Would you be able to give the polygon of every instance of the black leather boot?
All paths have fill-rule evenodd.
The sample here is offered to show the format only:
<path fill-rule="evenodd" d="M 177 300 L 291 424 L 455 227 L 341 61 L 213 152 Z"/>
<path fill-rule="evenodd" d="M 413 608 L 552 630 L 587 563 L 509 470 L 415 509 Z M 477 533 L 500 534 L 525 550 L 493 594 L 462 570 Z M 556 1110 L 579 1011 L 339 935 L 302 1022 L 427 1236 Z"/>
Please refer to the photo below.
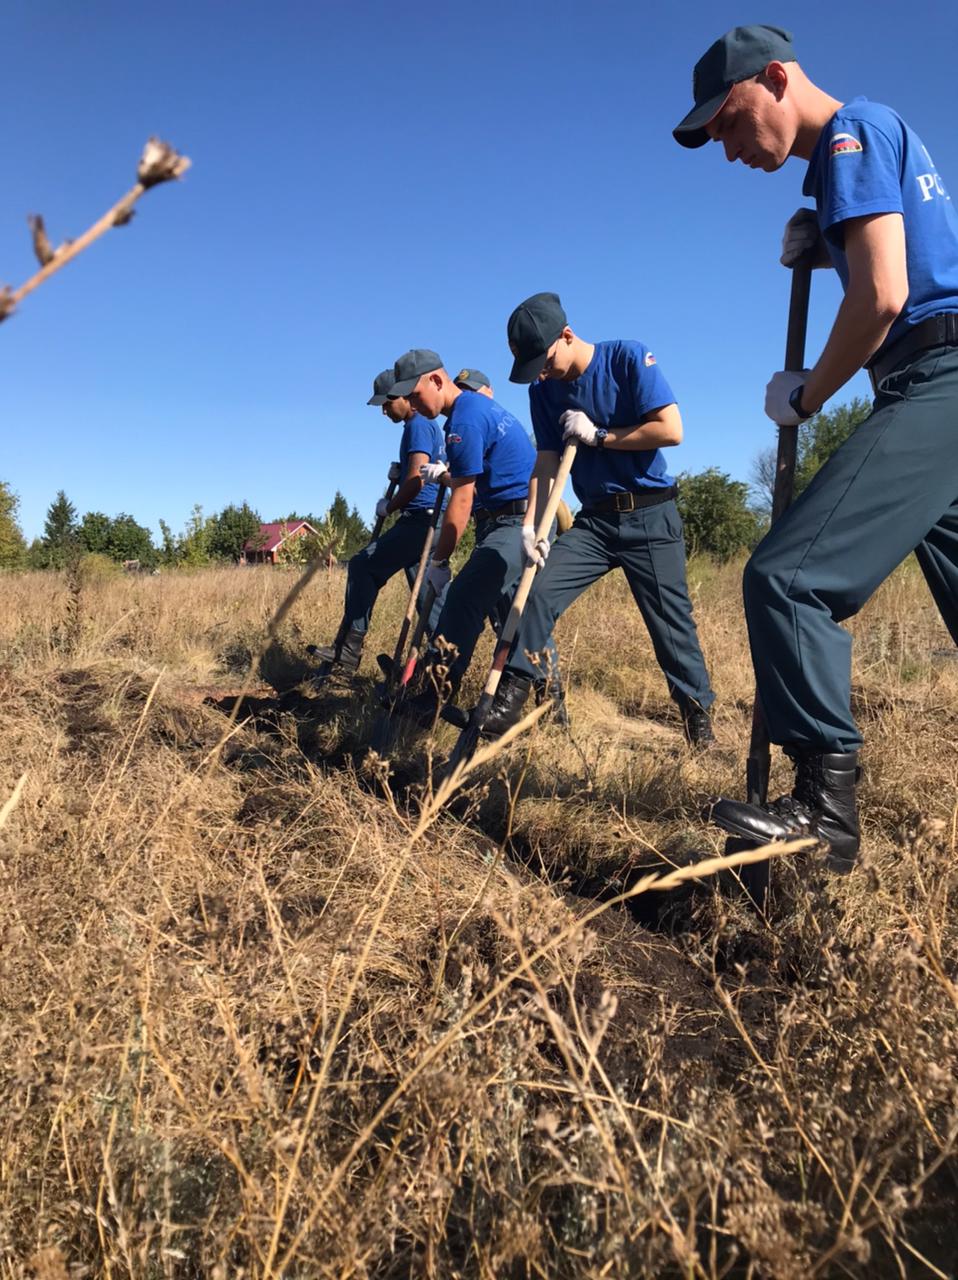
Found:
<path fill-rule="evenodd" d="M 541 705 L 546 698 L 551 698 L 553 705 L 551 717 L 553 723 L 565 728 L 570 727 L 570 719 L 564 690 L 558 670 L 552 670 L 546 682 L 535 684 L 536 706 Z"/>
<path fill-rule="evenodd" d="M 697 749 L 703 749 L 715 741 L 709 712 L 696 703 L 690 703 L 682 709 L 683 726 L 685 737 L 690 746 Z"/>
<path fill-rule="evenodd" d="M 360 664 L 365 640 L 365 632 L 350 628 L 342 640 L 337 639 L 332 645 L 314 647 L 312 654 L 322 663 L 337 664 L 351 671 L 357 670 Z"/>
<path fill-rule="evenodd" d="M 763 806 L 721 798 L 711 800 L 703 815 L 731 834 L 762 844 L 802 836 L 816 837 L 828 846 L 827 867 L 843 875 L 854 867 L 860 844 L 860 829 L 857 815 L 856 786 L 860 776 L 857 752 L 826 753 L 792 743 L 783 748 L 796 765 L 795 784 L 791 794 Z"/>
<path fill-rule="evenodd" d="M 525 704 L 532 687 L 532 680 L 527 677 L 514 675 L 506 671 L 502 676 L 492 705 L 482 727 L 482 736 L 496 739 L 522 719 Z"/>
<path fill-rule="evenodd" d="M 414 679 L 415 685 L 408 696 L 399 700 L 396 707 L 400 714 L 424 729 L 432 729 L 444 704 L 455 699 L 461 679 L 450 676 L 447 664 L 435 651 L 426 655 Z"/>

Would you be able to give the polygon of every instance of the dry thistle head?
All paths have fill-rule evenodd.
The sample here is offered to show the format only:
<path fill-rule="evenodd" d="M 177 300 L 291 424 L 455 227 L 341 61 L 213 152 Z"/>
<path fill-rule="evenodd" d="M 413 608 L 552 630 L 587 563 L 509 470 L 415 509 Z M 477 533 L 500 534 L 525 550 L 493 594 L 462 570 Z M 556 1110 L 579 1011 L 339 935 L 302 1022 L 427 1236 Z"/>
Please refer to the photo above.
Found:
<path fill-rule="evenodd" d="M 151 135 L 145 146 L 139 162 L 137 173 L 140 184 L 146 189 L 163 182 L 180 178 L 190 165 L 190 160 L 180 154 L 169 144 Z"/>

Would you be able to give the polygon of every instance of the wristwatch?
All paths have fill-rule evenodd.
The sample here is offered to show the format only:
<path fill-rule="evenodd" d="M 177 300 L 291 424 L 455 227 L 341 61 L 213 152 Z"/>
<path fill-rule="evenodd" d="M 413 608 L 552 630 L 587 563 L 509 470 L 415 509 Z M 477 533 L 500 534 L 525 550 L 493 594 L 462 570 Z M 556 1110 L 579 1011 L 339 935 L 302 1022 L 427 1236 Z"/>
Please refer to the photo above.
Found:
<path fill-rule="evenodd" d="M 788 402 L 790 406 L 798 416 L 803 421 L 812 416 L 813 411 L 804 409 L 802 403 L 802 393 L 804 389 L 804 384 L 799 384 L 789 395 Z"/>
<path fill-rule="evenodd" d="M 604 447 L 609 433 L 607 428 L 597 427 L 594 441 L 595 447 L 600 449 Z"/>

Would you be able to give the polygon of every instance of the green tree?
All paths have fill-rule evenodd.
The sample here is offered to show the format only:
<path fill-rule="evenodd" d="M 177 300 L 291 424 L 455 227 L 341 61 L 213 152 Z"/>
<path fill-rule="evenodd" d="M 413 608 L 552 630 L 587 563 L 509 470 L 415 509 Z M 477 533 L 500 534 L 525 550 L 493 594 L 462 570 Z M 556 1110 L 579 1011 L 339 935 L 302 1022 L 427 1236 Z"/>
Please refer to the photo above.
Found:
<path fill-rule="evenodd" d="M 108 554 L 111 520 L 104 512 L 86 512 L 80 523 L 78 533 L 79 541 L 86 552 L 93 554 Z"/>
<path fill-rule="evenodd" d="M 77 510 L 61 489 L 48 509 L 44 526 L 43 543 L 46 555 L 46 567 L 62 568 L 79 552 Z"/>
<path fill-rule="evenodd" d="M 157 552 L 153 545 L 151 531 L 138 523 L 130 514 L 120 513 L 110 522 L 106 553 L 115 561 L 139 560 L 144 567 L 152 567 L 157 561 Z"/>
<path fill-rule="evenodd" d="M 164 566 L 172 568 L 178 564 L 180 556 L 178 543 L 166 521 L 160 518 L 159 523 L 161 538 L 161 546 L 158 553 L 160 561 Z"/>
<path fill-rule="evenodd" d="M 848 403 L 814 415 L 800 426 L 797 445 L 794 496 L 798 496 L 808 485 L 821 467 L 838 447 L 845 442 L 871 412 L 871 403 L 859 396 Z M 771 512 L 776 466 L 777 446 L 770 446 L 757 454 L 752 467 L 752 484 L 758 507 L 767 517 Z"/>
<path fill-rule="evenodd" d="M 739 552 L 755 545 L 761 533 L 761 523 L 757 514 L 749 505 L 749 485 L 742 481 L 735 481 L 715 467 L 696 474 L 686 473 L 679 476 L 678 506 L 683 520 L 687 545 L 690 552 L 707 553 L 722 561 L 727 560 Z"/>
<path fill-rule="evenodd" d="M 371 531 L 354 505 L 351 510 L 344 496 L 338 489 L 325 517 L 335 529 L 341 532 L 342 538 L 340 558 L 346 560 L 367 545 L 371 536 Z"/>
<path fill-rule="evenodd" d="M 207 552 L 211 558 L 234 562 L 239 560 L 246 541 L 254 540 L 258 537 L 262 521 L 259 514 L 244 501 L 240 507 L 232 503 L 216 515 L 210 518 L 207 537 Z"/>
<path fill-rule="evenodd" d="M 208 564 L 210 559 L 208 545 L 210 520 L 203 517 L 202 505 L 195 504 L 185 527 L 184 532 L 178 541 L 178 559 L 180 563 L 192 567 L 197 567 Z"/>
<path fill-rule="evenodd" d="M 23 566 L 26 562 L 27 548 L 18 520 L 19 498 L 6 481 L 0 481 L 0 569 L 15 569 Z"/>

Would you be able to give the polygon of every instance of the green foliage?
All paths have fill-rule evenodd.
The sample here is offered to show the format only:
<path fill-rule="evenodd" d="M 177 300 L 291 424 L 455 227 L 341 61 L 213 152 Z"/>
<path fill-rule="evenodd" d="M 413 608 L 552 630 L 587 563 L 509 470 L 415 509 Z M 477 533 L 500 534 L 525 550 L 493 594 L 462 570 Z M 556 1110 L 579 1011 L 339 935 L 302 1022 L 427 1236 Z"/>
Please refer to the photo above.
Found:
<path fill-rule="evenodd" d="M 121 512 L 111 521 L 107 549 L 109 556 L 116 561 L 137 560 L 145 567 L 152 567 L 156 563 L 158 556 L 152 542 L 151 532 L 143 526 L 139 525 L 131 515 Z"/>
<path fill-rule="evenodd" d="M 15 569 L 25 566 L 27 553 L 26 544 L 18 521 L 19 497 L 12 490 L 7 482 L 0 481 L 0 569 Z"/>
<path fill-rule="evenodd" d="M 794 496 L 798 496 L 808 485 L 821 467 L 838 447 L 843 444 L 871 412 L 871 403 L 857 396 L 850 403 L 816 414 L 799 427 L 796 462 Z M 752 484 L 758 507 L 768 517 L 772 508 L 777 450 L 775 446 L 770 446 L 757 454 L 752 467 Z"/>
<path fill-rule="evenodd" d="M 42 541 L 44 552 L 44 563 L 42 567 L 63 568 L 76 557 L 79 551 L 77 510 L 61 489 L 48 509 L 46 516 Z"/>
<path fill-rule="evenodd" d="M 748 503 L 749 487 L 745 482 L 734 480 L 716 468 L 710 468 L 700 473 L 684 473 L 679 476 L 679 494 L 677 502 L 684 524 L 687 547 L 690 553 L 707 553 L 722 562 L 754 546 L 761 533 L 760 519 Z"/>
<path fill-rule="evenodd" d="M 199 567 L 210 563 L 208 541 L 210 520 L 204 519 L 201 504 L 195 504 L 182 534 L 176 543 L 177 563 L 189 567 Z"/>
<path fill-rule="evenodd" d="M 85 551 L 92 554 L 108 554 L 111 520 L 104 512 L 86 512 L 83 517 L 79 527 L 78 534 L 80 542 Z"/>
<path fill-rule="evenodd" d="M 239 562 L 245 543 L 258 537 L 262 521 L 260 515 L 244 501 L 241 506 L 230 504 L 215 516 L 210 517 L 207 526 L 207 552 L 211 559 L 233 562 Z"/>
<path fill-rule="evenodd" d="M 344 496 L 338 489 L 326 515 L 320 523 L 329 522 L 332 527 L 341 532 L 342 539 L 340 551 L 336 553 L 340 559 L 346 560 L 367 545 L 371 537 L 371 530 L 363 520 L 355 506 L 350 509 Z M 311 519 L 312 524 L 318 523 Z"/>

